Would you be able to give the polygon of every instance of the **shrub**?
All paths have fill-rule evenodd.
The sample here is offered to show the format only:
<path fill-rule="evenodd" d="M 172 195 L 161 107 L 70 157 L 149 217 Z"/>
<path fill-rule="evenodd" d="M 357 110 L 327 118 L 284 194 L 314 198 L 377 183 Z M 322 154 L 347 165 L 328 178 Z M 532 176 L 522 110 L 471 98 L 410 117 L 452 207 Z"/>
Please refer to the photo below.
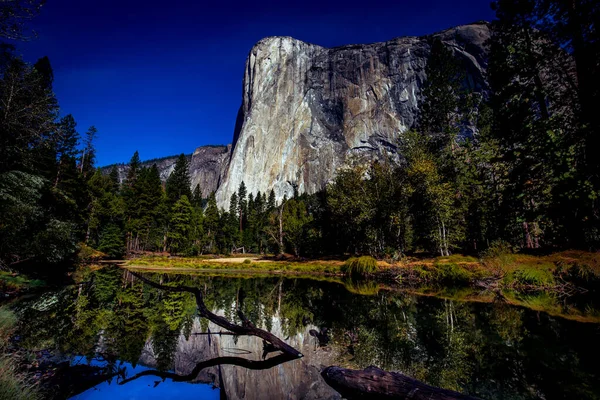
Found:
<path fill-rule="evenodd" d="M 507 242 L 502 240 L 498 240 L 491 243 L 489 247 L 481 253 L 481 257 L 486 265 L 493 268 L 505 269 L 515 263 L 514 248 Z"/>
<path fill-rule="evenodd" d="M 249 259 L 245 259 L 243 262 L 243 264 L 251 264 L 251 260 Z"/>
<path fill-rule="evenodd" d="M 436 271 L 437 279 L 444 282 L 450 283 L 461 284 L 468 283 L 473 279 L 473 274 L 469 271 L 463 267 L 459 265 L 451 263 L 441 264 L 436 265 L 437 269 Z"/>
<path fill-rule="evenodd" d="M 352 257 L 347 260 L 342 267 L 341 270 L 345 275 L 354 276 L 364 276 L 373 273 L 377 271 L 377 261 L 373 257 L 369 256 L 363 256 L 358 258 Z"/>
<path fill-rule="evenodd" d="M 546 269 L 531 267 L 527 267 L 525 266 L 519 269 L 518 269 L 511 274 L 514 283 L 519 284 L 525 285 L 529 285 L 541 287 L 553 286 L 555 283 L 554 277 L 550 271 Z"/>

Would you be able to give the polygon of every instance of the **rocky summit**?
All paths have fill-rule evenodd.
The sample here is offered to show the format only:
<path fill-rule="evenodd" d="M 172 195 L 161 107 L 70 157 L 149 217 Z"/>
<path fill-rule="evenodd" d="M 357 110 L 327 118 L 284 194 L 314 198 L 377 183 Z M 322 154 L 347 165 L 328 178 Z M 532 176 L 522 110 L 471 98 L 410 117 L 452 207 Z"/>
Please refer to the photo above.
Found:
<path fill-rule="evenodd" d="M 417 118 L 422 89 L 427 77 L 425 72 L 432 39 L 439 37 L 466 69 L 464 85 L 473 91 L 485 94 L 488 88 L 486 79 L 487 53 L 485 43 L 490 36 L 489 26 L 485 21 L 452 28 L 432 35 L 420 37 L 403 37 L 380 43 L 325 48 L 288 37 L 269 37 L 261 40 L 252 48 L 247 59 L 243 81 L 243 96 L 231 147 L 226 156 L 217 156 L 211 151 L 204 153 L 201 146 L 194 154 L 199 161 L 205 156 L 214 165 L 210 168 L 197 168 L 191 165 L 193 184 L 200 182 L 205 194 L 215 189 L 219 207 L 227 207 L 231 194 L 236 191 L 243 180 L 249 193 L 274 191 L 278 200 L 293 193 L 294 187 L 300 192 L 313 193 L 323 188 L 352 154 L 380 157 L 385 154 L 396 155 L 396 145 L 403 132 L 413 127 Z M 474 133 L 474 127 L 465 127 L 466 132 Z"/>

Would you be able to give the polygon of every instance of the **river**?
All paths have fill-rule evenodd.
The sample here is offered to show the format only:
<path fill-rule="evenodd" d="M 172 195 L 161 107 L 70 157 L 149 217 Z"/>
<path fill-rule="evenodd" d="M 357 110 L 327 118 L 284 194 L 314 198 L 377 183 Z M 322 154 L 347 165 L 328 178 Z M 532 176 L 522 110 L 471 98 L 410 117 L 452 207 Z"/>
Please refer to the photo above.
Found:
<path fill-rule="evenodd" d="M 83 384 L 66 392 L 57 391 L 57 397 L 68 395 L 75 399 L 151 399 L 155 398 L 202 399 L 337 399 L 341 396 L 322 379 L 320 372 L 325 366 L 336 365 L 356 369 L 374 365 L 386 370 L 398 371 L 432 385 L 458 391 L 485 399 L 600 399 L 600 323 L 592 318 L 582 319 L 515 305 L 488 297 L 473 298 L 459 295 L 439 297 L 367 282 L 354 283 L 287 277 L 218 276 L 145 273 L 145 277 L 166 286 L 184 285 L 201 289 L 206 306 L 213 312 L 239 324 L 238 309 L 258 327 L 266 329 L 303 353 L 300 359 L 277 361 L 277 352 L 264 353 L 262 340 L 256 337 L 233 335 L 198 315 L 193 294 L 166 291 L 149 286 L 127 271 L 116 267 L 107 267 L 81 276 L 81 284 L 50 291 L 35 299 L 23 300 L 17 308 L 20 316 L 19 345 L 32 351 L 47 349 L 74 367 L 78 365 L 101 367 L 113 377 L 108 380 Z"/>

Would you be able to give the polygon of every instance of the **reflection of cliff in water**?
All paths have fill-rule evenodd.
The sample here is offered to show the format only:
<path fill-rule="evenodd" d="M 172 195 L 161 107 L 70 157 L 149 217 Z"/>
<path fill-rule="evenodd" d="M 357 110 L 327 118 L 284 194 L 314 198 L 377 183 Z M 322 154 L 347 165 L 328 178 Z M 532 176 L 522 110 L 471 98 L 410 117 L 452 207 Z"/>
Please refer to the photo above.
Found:
<path fill-rule="evenodd" d="M 295 335 L 288 338 L 283 334 L 279 316 L 273 316 L 271 332 L 302 352 L 303 358 L 283 363 L 266 370 L 253 370 L 233 365 L 220 365 L 202 370 L 193 382 L 210 383 L 222 390 L 222 398 L 237 399 L 340 399 L 340 395 L 325 383 L 319 374 L 322 367 L 334 364 L 335 350 L 329 346 L 320 347 L 318 339 L 310 334 L 310 330 L 319 330 L 310 324 Z M 206 332 L 222 332 L 223 329 L 210 322 L 207 329 L 201 325 L 200 318 L 195 318 L 189 338 L 182 333 L 179 336 L 174 356 L 173 369 L 179 375 L 188 375 L 199 362 L 218 357 L 242 357 L 254 360 L 263 360 L 263 340 L 257 337 L 213 334 L 207 335 Z M 158 364 L 155 357 L 151 339 L 145 344 L 139 363 L 155 368 Z M 276 352 L 266 355 L 269 359 L 280 352 Z M 223 315 L 222 311 L 216 313 Z"/>

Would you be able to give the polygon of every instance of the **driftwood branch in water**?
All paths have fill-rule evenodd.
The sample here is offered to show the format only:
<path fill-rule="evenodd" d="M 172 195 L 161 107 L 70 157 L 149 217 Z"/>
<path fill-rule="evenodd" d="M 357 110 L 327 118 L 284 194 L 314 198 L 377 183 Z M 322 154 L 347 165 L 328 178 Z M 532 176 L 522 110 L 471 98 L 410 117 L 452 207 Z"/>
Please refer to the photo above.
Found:
<path fill-rule="evenodd" d="M 364 370 L 352 370 L 331 366 L 324 369 L 321 374 L 326 382 L 343 396 L 348 399 L 401 399 L 424 400 L 436 399 L 441 400 L 474 400 L 475 398 L 453 391 L 434 387 L 399 373 L 387 372 L 376 367 L 369 367 Z"/>
<path fill-rule="evenodd" d="M 197 363 L 193 370 L 188 375 L 180 375 L 171 372 L 154 370 L 146 370 L 120 382 L 119 385 L 123 385 L 134 380 L 144 376 L 156 376 L 165 379 L 169 378 L 176 382 L 186 382 L 194 380 L 203 369 L 219 365 L 235 365 L 254 370 L 259 370 L 268 369 L 278 365 L 297 358 L 288 354 L 283 353 L 266 360 L 251 360 L 240 357 L 218 357 Z"/>
<path fill-rule="evenodd" d="M 197 288 L 185 286 L 168 286 L 159 284 L 143 276 L 132 271 L 127 271 L 137 278 L 153 287 L 166 291 L 181 292 L 188 292 L 194 294 L 198 310 L 199 315 L 206 318 L 215 324 L 236 334 L 245 335 L 256 336 L 272 344 L 277 349 L 289 355 L 297 358 L 302 357 L 302 354 L 294 348 L 290 346 L 276 336 L 266 331 L 256 327 L 246 319 L 240 311 L 237 312 L 244 323 L 243 326 L 236 325 L 225 318 L 212 313 L 204 304 L 202 292 Z"/>

